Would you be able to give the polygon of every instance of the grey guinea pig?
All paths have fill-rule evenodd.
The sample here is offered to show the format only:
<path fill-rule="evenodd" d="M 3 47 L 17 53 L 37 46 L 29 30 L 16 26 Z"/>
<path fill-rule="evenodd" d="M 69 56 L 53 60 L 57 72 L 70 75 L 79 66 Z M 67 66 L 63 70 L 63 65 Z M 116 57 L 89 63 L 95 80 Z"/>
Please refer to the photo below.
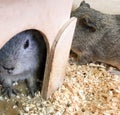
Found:
<path fill-rule="evenodd" d="M 83 1 L 78 8 L 71 13 L 71 16 L 77 18 L 77 22 L 74 36 L 71 48 L 73 52 L 77 54 L 78 58 L 78 64 L 86 64 L 95 61 L 103 62 L 109 64 L 118 68 L 119 70 L 120 68 L 120 15 L 114 15 L 104 14 L 91 8 L 89 4 L 85 3 L 85 1 Z"/>
<path fill-rule="evenodd" d="M 46 45 L 44 40 L 41 34 L 36 30 L 28 30 L 18 34 L 8 41 L 0 50 L 0 80 L 2 84 L 2 94 L 4 95 L 8 95 L 10 98 L 12 93 L 16 93 L 15 88 L 14 90 L 12 86 L 13 82 L 21 80 L 26 80 L 27 85 L 29 90 L 29 92 L 33 97 L 36 90 L 36 79 L 38 71 L 41 76 L 39 77 L 43 77 L 44 70 L 46 57 Z"/>

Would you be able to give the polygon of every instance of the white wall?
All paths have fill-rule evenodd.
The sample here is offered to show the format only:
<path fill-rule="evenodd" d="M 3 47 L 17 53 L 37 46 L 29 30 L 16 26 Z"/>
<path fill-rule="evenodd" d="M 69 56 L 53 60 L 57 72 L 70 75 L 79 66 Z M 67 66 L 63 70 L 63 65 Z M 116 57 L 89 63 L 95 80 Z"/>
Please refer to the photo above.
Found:
<path fill-rule="evenodd" d="M 115 14 L 120 14 L 120 0 L 85 0 L 86 2 L 90 4 L 91 8 L 93 8 L 100 11 L 104 13 Z M 78 7 L 81 2 L 82 1 L 84 0 L 73 0 L 73 6 L 72 10 L 73 10 Z"/>

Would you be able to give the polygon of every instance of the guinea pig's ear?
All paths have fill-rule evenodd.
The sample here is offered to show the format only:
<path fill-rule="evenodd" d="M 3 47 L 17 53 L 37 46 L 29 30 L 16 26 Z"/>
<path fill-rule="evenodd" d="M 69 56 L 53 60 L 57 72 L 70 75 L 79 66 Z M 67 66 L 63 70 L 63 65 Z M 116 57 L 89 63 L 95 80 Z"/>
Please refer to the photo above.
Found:
<path fill-rule="evenodd" d="M 80 5 L 79 7 L 83 7 L 81 6 L 86 7 L 90 8 L 90 5 L 83 0 Z"/>
<path fill-rule="evenodd" d="M 80 22 L 81 22 L 83 26 L 88 27 L 90 30 L 91 28 L 91 31 L 95 32 L 97 28 L 95 21 L 93 18 L 87 15 L 85 15 L 80 18 Z"/>

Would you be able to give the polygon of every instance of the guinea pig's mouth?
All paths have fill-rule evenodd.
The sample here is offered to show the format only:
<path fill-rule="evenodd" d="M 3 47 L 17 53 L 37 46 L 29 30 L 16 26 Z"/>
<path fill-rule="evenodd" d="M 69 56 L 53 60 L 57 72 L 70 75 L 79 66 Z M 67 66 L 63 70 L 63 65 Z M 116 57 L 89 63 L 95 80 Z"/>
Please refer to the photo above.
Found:
<path fill-rule="evenodd" d="M 2 66 L 5 71 L 7 71 L 8 74 L 12 74 L 14 69 L 14 67 L 8 67 Z"/>

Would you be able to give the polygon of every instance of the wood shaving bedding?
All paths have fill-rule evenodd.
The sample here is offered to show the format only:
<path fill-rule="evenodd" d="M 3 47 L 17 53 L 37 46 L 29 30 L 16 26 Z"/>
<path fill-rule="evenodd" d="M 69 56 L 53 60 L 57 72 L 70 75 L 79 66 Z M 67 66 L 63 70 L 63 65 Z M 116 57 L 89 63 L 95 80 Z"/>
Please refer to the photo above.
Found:
<path fill-rule="evenodd" d="M 56 91 L 54 93 L 47 101 L 43 100 L 40 95 L 39 91 L 34 98 L 27 97 L 27 98 L 23 95 L 19 97 L 18 98 L 18 102 L 21 103 L 16 106 L 13 106 L 14 109 L 18 109 L 20 115 L 94 115 L 120 115 L 120 76 L 118 75 L 113 75 L 109 73 L 109 69 L 110 70 L 114 68 L 107 66 L 104 64 L 94 64 L 92 63 L 87 65 L 83 65 L 81 66 L 76 64 L 76 62 L 72 59 L 70 59 L 68 65 L 67 63 L 66 74 L 65 79 L 63 85 Z"/>

